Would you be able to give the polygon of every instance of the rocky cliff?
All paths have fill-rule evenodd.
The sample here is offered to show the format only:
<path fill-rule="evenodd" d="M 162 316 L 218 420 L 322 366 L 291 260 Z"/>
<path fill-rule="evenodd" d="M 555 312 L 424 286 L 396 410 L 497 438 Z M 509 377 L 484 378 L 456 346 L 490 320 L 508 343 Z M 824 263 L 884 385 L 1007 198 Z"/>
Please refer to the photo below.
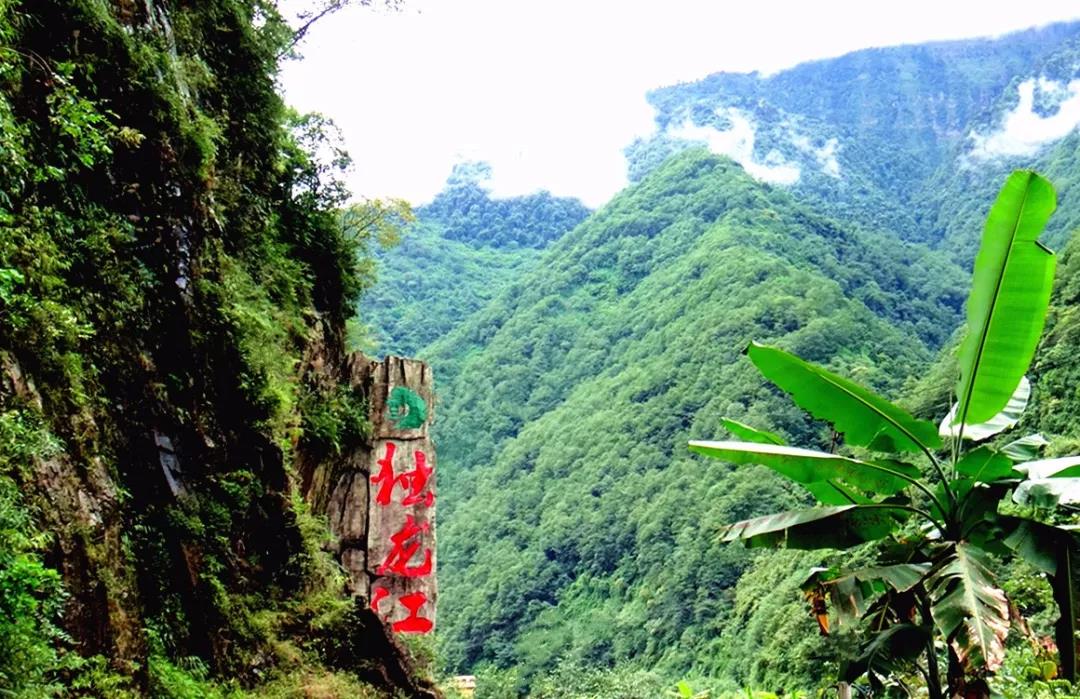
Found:
<path fill-rule="evenodd" d="M 211 696 L 222 688 L 243 692 L 267 683 L 302 684 L 314 676 L 352 696 L 357 682 L 423 696 L 406 654 L 340 571 L 325 518 L 335 484 L 304 479 L 372 446 L 367 393 L 353 384 L 342 338 L 345 320 L 367 280 L 362 263 L 364 232 L 342 228 L 338 213 L 346 198 L 333 167 L 342 161 L 320 119 L 299 117 L 286 110 L 275 90 L 276 63 L 289 49 L 291 34 L 270 3 L 240 1 L 36 0 L 32 3 L 0 2 L 0 525 L 0 608 L 0 689 L 110 696 Z M 321 147 L 338 155 L 329 163 L 312 155 Z"/>

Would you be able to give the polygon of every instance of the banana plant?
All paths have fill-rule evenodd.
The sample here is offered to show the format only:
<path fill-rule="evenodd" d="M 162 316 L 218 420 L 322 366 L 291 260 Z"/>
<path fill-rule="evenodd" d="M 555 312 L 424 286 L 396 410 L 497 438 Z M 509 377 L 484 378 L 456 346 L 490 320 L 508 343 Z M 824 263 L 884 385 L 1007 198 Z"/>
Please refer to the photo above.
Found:
<path fill-rule="evenodd" d="M 902 663 L 915 660 L 931 698 L 989 696 L 985 679 L 1002 665 L 1011 618 L 1009 601 L 994 577 L 995 560 L 1019 555 L 1049 576 L 1060 611 L 1056 637 L 1063 678 L 1077 678 L 1076 622 L 1080 611 L 1080 546 L 1074 530 L 1000 512 L 999 504 L 1011 497 L 1025 511 L 1080 503 L 1080 457 L 1038 460 L 1045 438 L 1030 434 L 1000 446 L 1004 432 L 1016 426 L 1031 394 L 1026 374 L 1042 332 L 1054 277 L 1055 255 L 1037 240 L 1055 207 L 1055 191 L 1048 181 L 1032 171 L 1016 171 L 1007 180 L 990 211 L 975 264 L 966 311 L 966 335 L 960 347 L 955 404 L 939 425 L 920 419 L 856 383 L 778 348 L 752 342 L 745 352 L 759 371 L 813 417 L 830 423 L 845 445 L 836 454 L 789 446 L 779 436 L 727 419 L 723 426 L 740 441 L 692 441 L 691 451 L 733 463 L 765 465 L 805 488 L 820 505 L 729 524 L 721 534 L 727 541 L 742 540 L 748 545 L 805 549 L 844 549 L 878 541 L 879 565 L 858 570 L 816 569 L 805 585 L 823 633 L 828 633 L 830 615 L 840 625 L 863 624 L 871 640 L 843 670 L 842 682 L 866 676 L 872 687 L 881 687 Z M 940 665 L 944 661 L 947 683 L 942 689 Z"/>

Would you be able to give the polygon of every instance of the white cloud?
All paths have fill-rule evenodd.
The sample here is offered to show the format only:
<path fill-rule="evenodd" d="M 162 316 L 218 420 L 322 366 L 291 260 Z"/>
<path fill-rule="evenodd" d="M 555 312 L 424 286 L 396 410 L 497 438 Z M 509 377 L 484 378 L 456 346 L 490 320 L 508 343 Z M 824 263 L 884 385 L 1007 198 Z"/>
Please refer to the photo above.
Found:
<path fill-rule="evenodd" d="M 755 160 L 754 148 L 756 137 L 754 124 L 750 116 L 736 108 L 719 108 L 716 113 L 731 123 L 727 130 L 719 130 L 710 126 L 697 126 L 687 122 L 667 132 L 672 138 L 704 142 L 712 152 L 730 157 L 737 162 L 755 179 L 775 184 L 791 185 L 799 180 L 801 173 L 799 166 L 789 162 L 776 150 L 771 150 L 762 161 Z"/>
<path fill-rule="evenodd" d="M 837 138 L 830 138 L 821 147 L 815 147 L 808 136 L 793 131 L 788 135 L 792 144 L 815 159 L 824 174 L 836 178 L 840 178 L 840 165 L 836 156 L 839 148 L 839 142 Z"/>
<path fill-rule="evenodd" d="M 591 205 L 601 204 L 626 183 L 622 147 L 653 130 L 652 113 L 643 96 L 649 88 L 698 78 L 719 70 L 772 72 L 805 60 L 837 55 L 863 47 L 1002 33 L 1012 29 L 1080 15 L 1076 0 L 1051 0 L 1033 5 L 965 1 L 913 0 L 891 3 L 869 3 L 864 0 L 824 0 L 812 3 L 619 0 L 406 0 L 400 13 L 352 6 L 316 24 L 301 47 L 306 59 L 285 64 L 281 78 L 288 100 L 301 110 L 323 111 L 339 124 L 358 167 L 349 180 L 355 192 L 370 196 L 399 195 L 419 203 L 434 196 L 457 159 L 483 159 L 493 163 L 495 191 L 505 195 L 543 188 L 580 197 Z M 310 5 L 314 0 L 282 0 L 286 8 Z"/>
<path fill-rule="evenodd" d="M 1001 127 L 997 130 L 989 133 L 971 132 L 972 149 L 967 156 L 974 160 L 986 160 L 1006 156 L 1018 156 L 1033 155 L 1043 146 L 1065 137 L 1080 124 L 1080 79 L 1075 79 L 1066 84 L 1041 77 L 1028 79 L 1018 86 L 1019 100 L 1015 108 L 1004 116 Z M 1046 95 L 1055 97 L 1058 102 L 1056 112 L 1043 117 L 1035 111 L 1036 88 Z"/>

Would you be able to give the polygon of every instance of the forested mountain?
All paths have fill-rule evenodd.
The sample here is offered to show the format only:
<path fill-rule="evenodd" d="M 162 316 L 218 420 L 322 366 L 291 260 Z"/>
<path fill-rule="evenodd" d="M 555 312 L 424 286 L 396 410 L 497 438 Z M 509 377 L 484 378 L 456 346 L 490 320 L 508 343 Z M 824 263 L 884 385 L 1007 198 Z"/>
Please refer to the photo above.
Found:
<path fill-rule="evenodd" d="M 714 151 L 731 155 L 758 179 L 784 185 L 815 203 L 816 208 L 855 225 L 887 230 L 905 239 L 940 244 L 970 255 L 980 219 L 975 209 L 956 217 L 958 201 L 985 201 L 972 193 L 991 197 L 1003 176 L 1018 161 L 1043 167 L 1071 158 L 1076 146 L 1064 145 L 1068 155 L 1057 154 L 1057 142 L 1077 125 L 1075 80 L 1080 74 L 1080 23 L 1065 23 L 1013 34 L 1004 37 L 865 50 L 834 59 L 811 62 L 771 75 L 718 73 L 700 81 L 657 89 L 648 98 L 657 111 L 657 134 L 626 149 L 632 177 L 639 177 L 669 153 L 694 142 L 708 143 Z M 1051 239 L 1059 238 L 1073 220 L 1062 217 L 1052 222 Z M 1072 177 L 1058 178 L 1057 185 L 1064 200 L 1073 198 Z"/>
<path fill-rule="evenodd" d="M 1063 245 L 1080 218 L 1077 122 L 1080 23 L 1057 25 L 998 38 L 864 51 L 766 76 L 725 74 L 652 92 L 658 132 L 626 149 L 633 186 L 534 257 L 515 263 L 505 288 L 460 325 L 418 352 L 433 363 L 440 380 L 439 440 L 443 487 L 441 557 L 443 658 L 452 670 L 481 670 L 489 687 L 529 688 L 540 697 L 575 697 L 573 685 L 636 687 L 624 696 L 655 696 L 681 675 L 731 688 L 743 684 L 792 689 L 816 686 L 835 671 L 844 644 L 820 641 L 797 588 L 820 555 L 786 552 L 753 555 L 714 540 L 721 524 L 790 506 L 806 498 L 761 469 L 731 468 L 686 454 L 687 439 L 721 437 L 720 416 L 744 420 L 788 436 L 792 443 L 828 447 L 832 437 L 761 380 L 741 352 L 751 338 L 774 343 L 915 406 L 929 417 L 949 400 L 946 372 L 981 223 L 1004 174 L 1019 165 L 1040 168 L 1059 188 L 1059 208 L 1045 239 Z M 1033 371 L 1041 407 L 1027 418 L 1032 427 L 1070 439 L 1076 402 L 1072 357 L 1049 340 L 1073 337 L 1074 251 L 1063 268 L 1047 336 Z M 415 268 L 395 251 L 387 255 L 384 274 L 402 278 Z M 439 312 L 429 312 L 425 322 L 442 324 Z M 452 250 L 433 233 L 429 245 Z"/>
<path fill-rule="evenodd" d="M 477 246 L 542 248 L 582 221 L 590 211 L 576 199 L 554 197 L 548 192 L 499 199 L 492 196 L 486 185 L 491 175 L 490 166 L 484 163 L 463 163 L 455 166 L 442 191 L 431 202 L 417 209 L 418 218 L 426 222 L 442 225 L 443 237 Z"/>
<path fill-rule="evenodd" d="M 491 169 L 481 162 L 456 165 L 443 190 L 429 204 L 416 208 L 416 222 L 403 231 L 401 244 L 382 254 L 378 281 L 361 303 L 359 316 L 368 327 L 368 334 L 379 353 L 412 356 L 421 348 L 449 333 L 470 315 L 492 300 L 505 286 L 534 264 L 543 248 L 582 221 L 590 213 L 577 199 L 557 198 L 546 192 L 500 199 L 492 197 L 485 184 Z"/>
<path fill-rule="evenodd" d="M 884 234 L 855 233 L 803 207 L 786 192 L 760 184 L 727 159 L 691 149 L 623 193 L 548 251 L 544 264 L 509 288 L 500 298 L 425 353 L 443 371 L 440 446 L 444 467 L 443 618 L 447 660 L 458 668 L 485 662 L 519 666 L 525 674 L 550 669 L 563 659 L 602 665 L 630 662 L 675 673 L 690 671 L 805 686 L 825 671 L 800 655 L 806 666 L 772 670 L 760 666 L 776 649 L 771 638 L 814 641 L 799 612 L 758 621 L 760 637 L 754 640 L 730 623 L 739 613 L 736 582 L 751 560 L 743 551 L 714 543 L 711 532 L 726 521 L 778 508 L 802 497 L 763 472 L 753 476 L 690 457 L 685 441 L 718 434 L 720 416 L 733 416 L 791 435 L 801 443 L 823 443 L 829 437 L 764 386 L 740 352 L 751 338 L 773 341 L 896 395 L 909 375 L 927 365 L 956 324 L 963 295 L 961 272 L 927 251 L 900 243 Z"/>

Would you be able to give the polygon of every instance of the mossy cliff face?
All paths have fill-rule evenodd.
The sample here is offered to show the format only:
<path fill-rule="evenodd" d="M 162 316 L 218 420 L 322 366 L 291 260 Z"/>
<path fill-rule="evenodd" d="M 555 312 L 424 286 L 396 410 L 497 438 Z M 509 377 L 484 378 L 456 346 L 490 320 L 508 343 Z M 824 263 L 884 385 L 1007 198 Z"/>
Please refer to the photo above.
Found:
<path fill-rule="evenodd" d="M 337 223 L 344 192 L 332 170 L 309 155 L 327 140 L 318 120 L 288 114 L 275 91 L 276 63 L 291 39 L 272 4 L 255 1 L 0 0 L 0 531 L 0 604 L 14 621 L 0 631 L 0 686 L 25 691 L 62 687 L 85 694 L 177 694 L 176 685 L 191 681 L 210 694 L 215 676 L 246 688 L 313 664 L 363 671 L 370 681 L 418 691 L 379 624 L 345 597 L 341 572 L 323 550 L 326 527 L 311 514 L 294 485 L 294 463 L 343 451 L 364 439 L 361 396 L 346 395 L 324 376 L 312 382 L 301 373 L 316 353 L 321 365 L 344 366 L 343 321 L 366 282 L 354 242 Z"/>

